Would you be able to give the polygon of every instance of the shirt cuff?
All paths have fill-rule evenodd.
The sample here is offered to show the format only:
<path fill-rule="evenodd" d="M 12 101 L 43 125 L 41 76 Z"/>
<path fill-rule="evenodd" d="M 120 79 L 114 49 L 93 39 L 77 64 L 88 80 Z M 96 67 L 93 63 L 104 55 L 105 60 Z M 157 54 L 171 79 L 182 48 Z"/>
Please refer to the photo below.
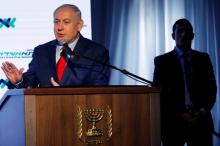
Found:
<path fill-rule="evenodd" d="M 22 79 L 18 81 L 13 85 L 17 88 L 19 88 L 20 84 L 23 82 L 23 78 L 20 78 Z"/>

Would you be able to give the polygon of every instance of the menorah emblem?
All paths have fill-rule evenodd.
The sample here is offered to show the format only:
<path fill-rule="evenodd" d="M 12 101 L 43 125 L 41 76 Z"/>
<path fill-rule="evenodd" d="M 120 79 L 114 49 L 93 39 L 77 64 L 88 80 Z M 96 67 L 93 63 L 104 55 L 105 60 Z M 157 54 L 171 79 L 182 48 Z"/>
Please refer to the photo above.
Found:
<path fill-rule="evenodd" d="M 111 110 L 109 106 L 105 109 L 107 110 L 99 109 L 88 109 L 82 110 L 78 105 L 78 109 L 76 115 L 76 123 L 77 135 L 81 142 L 88 144 L 101 144 L 109 140 L 112 135 L 112 115 Z M 97 127 L 96 124 L 97 123 L 103 119 L 104 118 L 106 118 L 106 130 L 105 132 Z M 89 129 L 85 131 L 87 132 L 82 132 L 84 131 L 83 124 L 83 114 L 84 114 L 86 121 L 90 122 L 91 124 L 91 128 L 87 128 Z M 84 133 L 86 134 L 83 134 Z M 86 136 L 83 136 L 84 135 Z"/>
<path fill-rule="evenodd" d="M 86 118 L 89 122 L 92 122 L 92 128 L 88 129 L 87 133 L 85 134 L 88 136 L 98 136 L 103 135 L 103 131 L 102 130 L 97 128 L 95 125 L 96 123 L 102 119 L 104 114 L 104 110 L 102 110 L 96 109 L 98 110 L 92 109 L 88 109 L 90 110 L 84 110 L 84 114 Z"/>

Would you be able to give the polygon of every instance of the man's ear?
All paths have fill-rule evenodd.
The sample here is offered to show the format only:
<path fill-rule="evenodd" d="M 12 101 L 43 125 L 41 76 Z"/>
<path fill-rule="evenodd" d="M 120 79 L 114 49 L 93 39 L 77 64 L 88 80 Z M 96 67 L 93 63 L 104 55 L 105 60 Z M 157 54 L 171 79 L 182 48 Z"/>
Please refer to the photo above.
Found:
<path fill-rule="evenodd" d="M 170 34 L 172 35 L 173 40 L 175 40 L 175 34 L 174 33 Z"/>
<path fill-rule="evenodd" d="M 82 20 L 80 20 L 77 26 L 78 28 L 77 27 L 78 31 L 79 32 L 80 32 L 84 24 L 84 21 Z"/>
<path fill-rule="evenodd" d="M 191 36 L 191 40 L 193 40 L 194 39 L 194 35 L 196 34 L 192 33 Z"/>

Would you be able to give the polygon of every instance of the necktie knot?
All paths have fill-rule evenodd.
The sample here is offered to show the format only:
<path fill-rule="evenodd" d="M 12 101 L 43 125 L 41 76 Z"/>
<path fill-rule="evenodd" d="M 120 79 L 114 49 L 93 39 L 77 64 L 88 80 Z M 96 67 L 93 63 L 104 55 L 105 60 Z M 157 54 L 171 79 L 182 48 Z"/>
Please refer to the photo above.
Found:
<path fill-rule="evenodd" d="M 182 55 L 182 56 L 184 60 L 189 61 L 189 54 L 185 53 Z"/>
<path fill-rule="evenodd" d="M 67 49 L 63 47 L 60 49 L 61 53 L 60 51 L 60 56 L 65 56 L 66 50 Z"/>

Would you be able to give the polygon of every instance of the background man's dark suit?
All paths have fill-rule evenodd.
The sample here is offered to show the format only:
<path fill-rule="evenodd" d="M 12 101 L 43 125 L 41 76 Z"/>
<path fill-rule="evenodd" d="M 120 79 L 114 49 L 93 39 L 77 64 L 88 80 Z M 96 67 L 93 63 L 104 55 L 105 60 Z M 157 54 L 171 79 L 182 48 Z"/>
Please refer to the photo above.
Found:
<path fill-rule="evenodd" d="M 19 87 L 25 87 L 29 86 L 31 87 L 44 86 L 42 87 L 48 86 L 52 86 L 49 78 L 53 77 L 57 82 L 56 61 L 56 47 L 58 41 L 54 40 L 47 43 L 38 46 L 34 49 L 33 58 L 30 64 L 29 63 L 29 68 L 27 72 L 23 74 L 23 80 Z M 96 63 L 93 61 L 81 57 L 73 56 L 72 63 L 69 61 L 66 69 L 65 69 L 63 77 L 60 83 L 61 87 L 63 85 L 67 86 L 70 85 L 104 85 L 108 83 L 109 77 L 109 68 L 100 64 Z M 74 51 L 81 56 L 85 56 L 103 63 L 108 63 L 109 59 L 109 54 L 107 49 L 100 45 L 90 40 L 85 38 L 81 34 L 79 39 L 74 49 Z"/>
<path fill-rule="evenodd" d="M 186 112 L 185 106 L 185 102 L 184 79 L 179 60 L 175 51 L 173 51 L 157 57 L 155 59 L 154 84 L 161 87 L 161 114 L 162 138 L 172 138 L 173 141 L 178 140 L 179 133 L 184 132 L 185 128 L 184 122 L 181 117 L 181 113 Z M 215 101 L 216 91 L 216 84 L 212 66 L 208 54 L 199 52 L 192 49 L 191 59 L 192 71 L 191 91 L 190 93 L 191 99 L 194 104 L 194 108 L 197 110 L 204 108 L 206 112 L 206 114 L 203 126 L 207 126 L 209 130 L 213 130 L 213 124 L 211 115 L 210 111 Z"/>

